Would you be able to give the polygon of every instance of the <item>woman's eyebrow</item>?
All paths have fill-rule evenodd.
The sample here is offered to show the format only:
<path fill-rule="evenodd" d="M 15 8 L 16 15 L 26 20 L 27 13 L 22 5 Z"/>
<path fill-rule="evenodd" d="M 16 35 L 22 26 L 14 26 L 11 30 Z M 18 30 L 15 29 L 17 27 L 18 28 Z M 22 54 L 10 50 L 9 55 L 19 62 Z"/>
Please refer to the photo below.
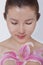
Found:
<path fill-rule="evenodd" d="M 18 21 L 17 19 L 11 18 L 9 18 L 11 19 L 9 20 Z"/>
<path fill-rule="evenodd" d="M 32 18 L 28 19 L 24 20 L 26 21 L 35 20 Z"/>
<path fill-rule="evenodd" d="M 23 21 L 26 21 L 35 20 L 33 19 L 35 18 L 29 18 L 25 20 Z M 13 18 L 9 18 L 10 20 L 18 22 L 18 20 Z"/>

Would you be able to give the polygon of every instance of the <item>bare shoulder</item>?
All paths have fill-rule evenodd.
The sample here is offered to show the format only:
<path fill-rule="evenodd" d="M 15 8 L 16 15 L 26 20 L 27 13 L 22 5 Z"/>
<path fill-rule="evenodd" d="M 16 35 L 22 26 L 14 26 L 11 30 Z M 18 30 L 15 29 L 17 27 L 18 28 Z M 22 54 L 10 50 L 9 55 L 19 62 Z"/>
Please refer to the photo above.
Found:
<path fill-rule="evenodd" d="M 7 39 L 5 40 L 1 42 L 0 41 L 0 46 L 3 46 L 7 44 L 8 42 L 9 44 L 9 39 Z"/>
<path fill-rule="evenodd" d="M 8 42 L 8 40 L 6 40 L 1 42 L 0 43 L 0 53 L 4 52 L 7 48 L 6 47 L 6 46 Z"/>
<path fill-rule="evenodd" d="M 2 42 L 0 42 L 0 50 L 3 46 L 4 48 L 4 46 L 6 42 L 4 41 Z"/>
<path fill-rule="evenodd" d="M 0 42 L 0 59 L 2 57 L 4 50 L 3 42 Z"/>
<path fill-rule="evenodd" d="M 0 42 L 0 53 L 2 53 L 5 47 L 4 46 L 5 43 L 4 42 Z"/>
<path fill-rule="evenodd" d="M 33 40 L 33 44 L 34 43 L 36 48 L 43 48 L 43 43 L 40 42 L 36 40 Z"/>
<path fill-rule="evenodd" d="M 43 43 L 36 41 L 37 45 L 39 48 L 43 48 Z"/>
<path fill-rule="evenodd" d="M 1 42 L 0 43 L 0 51 L 2 51 L 2 48 L 4 47 L 3 44 L 5 43 Z"/>

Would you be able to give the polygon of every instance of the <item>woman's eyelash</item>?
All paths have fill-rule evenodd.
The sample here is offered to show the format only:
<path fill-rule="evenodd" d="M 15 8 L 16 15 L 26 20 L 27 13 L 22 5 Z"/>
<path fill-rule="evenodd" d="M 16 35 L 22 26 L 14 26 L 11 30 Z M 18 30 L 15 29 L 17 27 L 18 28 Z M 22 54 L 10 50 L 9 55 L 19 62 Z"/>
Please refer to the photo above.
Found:
<path fill-rule="evenodd" d="M 16 22 L 12 22 L 12 21 L 10 22 L 14 25 L 15 25 L 19 24 Z M 27 22 L 24 24 L 30 25 L 33 23 L 31 22 Z"/>
<path fill-rule="evenodd" d="M 12 25 L 13 24 L 15 25 L 19 23 L 13 23 L 12 21 Z"/>
<path fill-rule="evenodd" d="M 33 23 L 31 22 L 29 23 L 25 23 L 29 25 Z"/>

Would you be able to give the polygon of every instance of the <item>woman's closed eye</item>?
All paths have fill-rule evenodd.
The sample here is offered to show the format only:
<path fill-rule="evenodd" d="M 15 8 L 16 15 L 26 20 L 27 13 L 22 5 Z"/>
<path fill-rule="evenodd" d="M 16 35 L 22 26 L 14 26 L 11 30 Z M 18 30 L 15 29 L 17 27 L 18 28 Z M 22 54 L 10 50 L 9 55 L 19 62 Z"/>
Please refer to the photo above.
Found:
<path fill-rule="evenodd" d="M 32 24 L 32 22 L 28 22 L 30 23 L 26 22 L 25 24 L 30 25 Z M 18 23 L 17 22 L 13 23 L 15 22 L 12 22 L 13 25 L 17 25 Z"/>
<path fill-rule="evenodd" d="M 11 22 L 13 25 L 17 25 L 18 24 L 18 20 L 11 18 L 10 17 Z"/>
<path fill-rule="evenodd" d="M 18 23 L 17 22 L 13 23 L 15 22 L 12 22 L 13 25 L 17 25 Z M 33 23 L 32 22 L 28 23 L 29 22 L 25 23 L 25 24 L 29 25 Z"/>
<path fill-rule="evenodd" d="M 10 22 L 14 25 L 17 25 L 19 23 L 15 22 Z"/>
<path fill-rule="evenodd" d="M 26 23 L 27 25 L 31 25 L 33 23 L 31 22 L 27 23 L 29 22 Z"/>
<path fill-rule="evenodd" d="M 25 23 L 28 25 L 31 25 L 32 24 L 34 20 L 32 19 L 28 19 L 28 21 L 27 19 Z"/>

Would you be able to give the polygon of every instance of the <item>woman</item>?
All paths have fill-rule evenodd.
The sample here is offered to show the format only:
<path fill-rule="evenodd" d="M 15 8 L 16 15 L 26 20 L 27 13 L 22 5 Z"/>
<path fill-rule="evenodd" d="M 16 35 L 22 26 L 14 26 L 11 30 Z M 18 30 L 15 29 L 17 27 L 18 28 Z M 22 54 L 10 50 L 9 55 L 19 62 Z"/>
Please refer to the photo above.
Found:
<path fill-rule="evenodd" d="M 43 65 L 43 44 L 42 44 L 39 42 L 33 39 L 32 38 L 31 36 L 34 31 L 36 24 L 40 16 L 39 9 L 38 1 L 36 0 L 7 0 L 6 3 L 4 15 L 4 17 L 7 23 L 9 31 L 11 34 L 11 38 L 10 38 L 6 40 L 1 43 L 0 44 L 0 65 Z"/>

